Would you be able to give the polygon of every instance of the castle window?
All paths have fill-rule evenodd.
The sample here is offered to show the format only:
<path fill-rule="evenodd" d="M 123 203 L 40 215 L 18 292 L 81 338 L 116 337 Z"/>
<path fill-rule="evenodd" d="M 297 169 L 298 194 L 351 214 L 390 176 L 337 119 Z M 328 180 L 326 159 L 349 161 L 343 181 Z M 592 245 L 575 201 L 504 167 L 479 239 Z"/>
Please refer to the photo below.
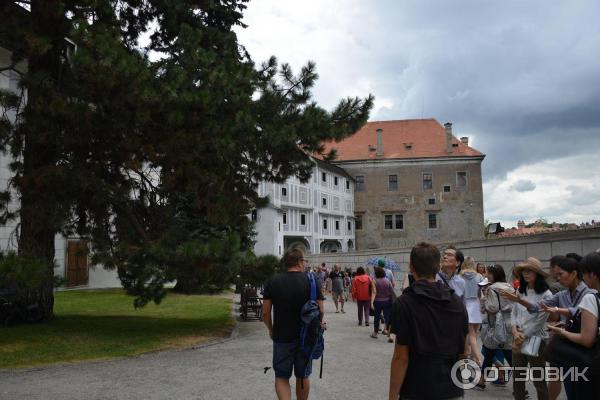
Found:
<path fill-rule="evenodd" d="M 432 174 L 430 173 L 423 173 L 423 189 L 426 190 L 431 190 L 433 186 L 432 181 Z"/>

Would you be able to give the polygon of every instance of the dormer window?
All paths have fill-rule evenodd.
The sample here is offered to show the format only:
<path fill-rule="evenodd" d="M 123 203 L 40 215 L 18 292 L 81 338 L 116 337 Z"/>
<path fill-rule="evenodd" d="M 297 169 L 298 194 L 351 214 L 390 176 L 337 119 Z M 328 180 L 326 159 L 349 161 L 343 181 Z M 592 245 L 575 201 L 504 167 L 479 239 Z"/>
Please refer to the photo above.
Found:
<path fill-rule="evenodd" d="M 452 147 L 456 147 L 455 148 L 459 146 L 458 143 L 454 143 L 453 142 Z"/>

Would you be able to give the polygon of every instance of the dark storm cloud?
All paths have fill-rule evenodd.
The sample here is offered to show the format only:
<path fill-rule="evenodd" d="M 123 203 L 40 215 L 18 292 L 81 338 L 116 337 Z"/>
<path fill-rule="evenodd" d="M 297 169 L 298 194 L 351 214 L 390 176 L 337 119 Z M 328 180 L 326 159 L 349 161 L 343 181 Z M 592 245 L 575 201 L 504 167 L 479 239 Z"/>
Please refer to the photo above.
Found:
<path fill-rule="evenodd" d="M 475 136 L 474 146 L 488 155 L 484 165 L 484 175 L 487 179 L 500 178 L 516 167 L 549 157 L 567 156 L 600 148 L 600 27 L 595 20 L 600 13 L 600 3 L 589 1 L 566 2 L 558 1 L 506 1 L 502 2 L 455 1 L 430 3 L 409 2 L 401 6 L 387 5 L 396 12 L 386 12 L 378 29 L 386 33 L 397 32 L 396 42 L 404 51 L 402 56 L 386 60 L 375 83 L 375 95 L 397 99 L 392 107 L 380 110 L 373 119 L 435 117 L 439 122 L 454 121 L 457 135 Z"/>

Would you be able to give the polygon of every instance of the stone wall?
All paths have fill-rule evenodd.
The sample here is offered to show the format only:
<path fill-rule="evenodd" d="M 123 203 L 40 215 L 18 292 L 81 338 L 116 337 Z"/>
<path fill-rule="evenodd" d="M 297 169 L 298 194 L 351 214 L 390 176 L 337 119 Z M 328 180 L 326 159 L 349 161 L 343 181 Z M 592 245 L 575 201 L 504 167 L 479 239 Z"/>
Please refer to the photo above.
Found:
<path fill-rule="evenodd" d="M 343 162 L 337 163 L 354 177 L 364 176 L 364 191 L 355 191 L 355 213 L 362 217 L 362 229 L 356 229 L 356 243 L 359 250 L 407 247 L 420 240 L 439 242 L 455 239 L 462 240 L 482 240 L 484 227 L 481 170 L 481 158 L 461 159 L 399 160 L 372 160 L 361 162 Z M 403 219 L 403 229 L 384 229 L 384 215 L 401 215 Z M 423 189 L 423 173 L 431 174 L 432 182 L 432 189 Z M 389 175 L 397 175 L 397 190 L 389 190 Z M 457 172 L 466 173 L 466 184 L 458 185 Z M 429 214 L 434 214 L 438 225 L 431 229 L 429 225 Z"/>
<path fill-rule="evenodd" d="M 474 257 L 476 261 L 488 264 L 498 263 L 503 266 L 508 275 L 514 266 L 528 257 L 535 257 L 541 260 L 546 269 L 552 256 L 572 252 L 584 255 L 600 248 L 600 228 L 591 228 L 570 231 L 556 232 L 519 237 L 459 242 L 452 244 L 463 251 L 464 255 Z M 308 255 L 306 257 L 312 267 L 324 262 L 331 267 L 335 262 L 343 268 L 348 267 L 355 269 L 359 266 L 364 266 L 367 260 L 376 256 L 386 256 L 396 261 L 401 267 L 401 272 L 396 274 L 396 279 L 403 279 L 404 275 L 408 270 L 410 248 L 399 248 L 395 249 L 387 249 L 360 251 L 347 253 Z M 437 243 L 440 248 L 448 245 L 451 243 Z"/>

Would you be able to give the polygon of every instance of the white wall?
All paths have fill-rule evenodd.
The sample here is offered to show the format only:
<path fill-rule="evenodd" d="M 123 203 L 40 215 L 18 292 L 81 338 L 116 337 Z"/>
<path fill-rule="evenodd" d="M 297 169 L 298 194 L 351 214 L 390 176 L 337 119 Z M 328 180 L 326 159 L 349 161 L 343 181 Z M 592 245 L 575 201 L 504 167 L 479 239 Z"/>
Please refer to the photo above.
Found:
<path fill-rule="evenodd" d="M 4 252 L 17 249 L 17 238 L 14 232 L 19 220 L 8 221 L 6 225 L 0 227 L 0 250 Z M 5 154 L 0 153 L 0 191 L 6 190 L 8 186 L 8 182 L 12 175 L 8 167 L 10 160 Z M 16 72 L 7 70 L 0 72 L 0 89 L 16 91 L 17 87 Z M 10 65 L 11 61 L 11 53 L 0 46 L 0 66 Z M 15 194 L 13 194 L 13 198 L 9 208 L 13 212 L 17 207 L 18 203 L 15 202 Z M 4 111 L 0 106 L 0 112 Z"/>
<path fill-rule="evenodd" d="M 270 254 L 279 255 L 279 247 L 280 245 L 283 252 L 283 235 L 279 230 L 280 216 L 278 210 L 270 206 L 261 209 L 257 210 L 256 233 L 257 231 L 256 242 L 254 249 L 256 255 L 265 255 Z"/>

